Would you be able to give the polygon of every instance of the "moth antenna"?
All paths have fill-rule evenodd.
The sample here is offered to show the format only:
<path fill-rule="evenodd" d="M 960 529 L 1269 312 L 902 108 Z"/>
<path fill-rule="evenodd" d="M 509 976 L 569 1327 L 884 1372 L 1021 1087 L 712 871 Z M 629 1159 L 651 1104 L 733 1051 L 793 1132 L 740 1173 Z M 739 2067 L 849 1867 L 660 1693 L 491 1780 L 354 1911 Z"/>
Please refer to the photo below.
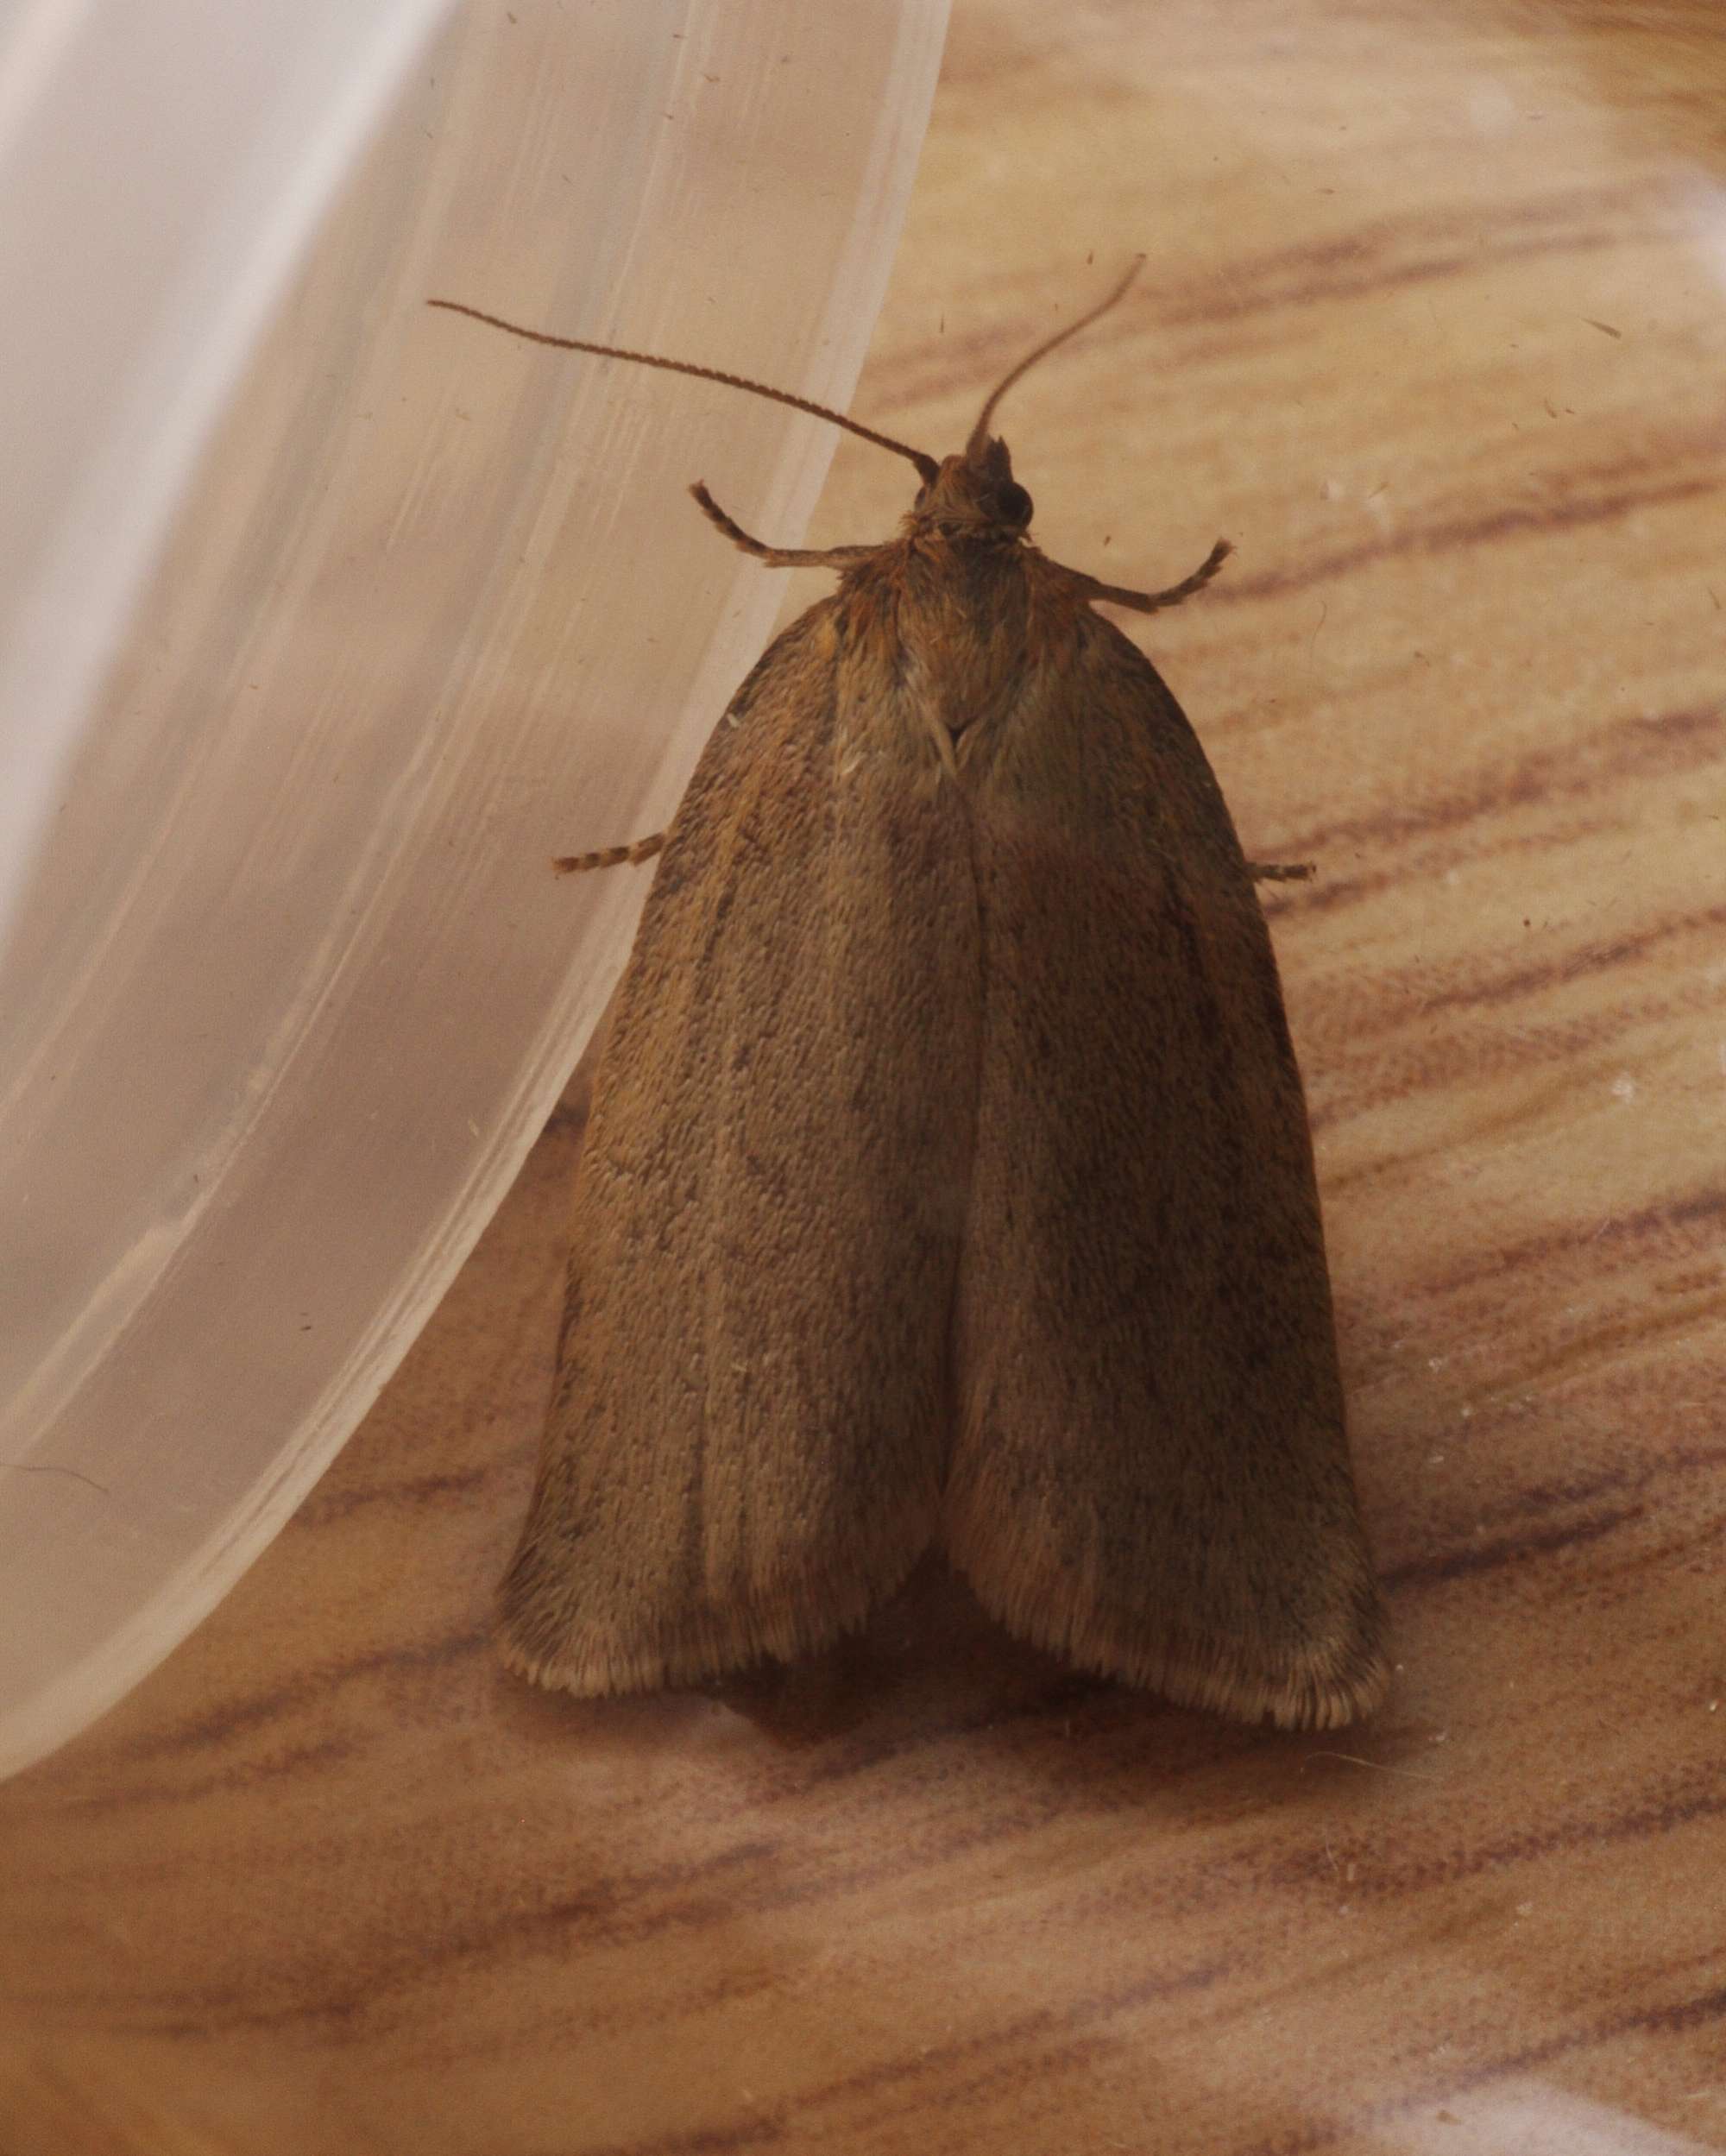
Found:
<path fill-rule="evenodd" d="M 426 300 L 428 306 L 460 314 L 524 340 L 556 349 L 605 356 L 721 383 L 817 417 L 910 461 L 926 484 L 938 476 L 940 465 L 929 456 L 809 399 L 714 368 L 533 330 L 460 302 L 436 298 Z"/>
<path fill-rule="evenodd" d="M 552 867 L 559 875 L 583 873 L 627 864 L 634 865 L 652 858 L 664 848 L 668 833 L 662 830 L 627 844 L 574 856 L 554 858 Z"/>
<path fill-rule="evenodd" d="M 1309 880 L 1316 878 L 1317 864 L 1308 862 L 1291 864 L 1247 863 L 1248 872 L 1254 881 L 1286 881 Z"/>
<path fill-rule="evenodd" d="M 976 457 L 988 438 L 988 428 L 994 412 L 1005 393 L 1048 354 L 1089 326 L 1118 304 L 1137 276 L 1145 259 L 1142 254 L 1135 257 L 1124 276 L 1101 302 L 1040 344 L 1013 367 L 989 396 L 969 436 L 965 453 L 967 460 Z"/>

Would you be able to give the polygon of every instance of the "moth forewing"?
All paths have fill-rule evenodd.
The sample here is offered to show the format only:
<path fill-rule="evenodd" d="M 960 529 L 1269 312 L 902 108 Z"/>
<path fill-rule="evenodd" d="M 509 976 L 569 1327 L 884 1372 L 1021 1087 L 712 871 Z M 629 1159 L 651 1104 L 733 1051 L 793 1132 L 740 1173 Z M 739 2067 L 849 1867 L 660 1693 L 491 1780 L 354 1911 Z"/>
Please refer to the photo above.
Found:
<path fill-rule="evenodd" d="M 623 1692 L 714 1675 L 770 1655 L 792 1659 L 861 1623 L 933 1538 L 946 1446 L 948 1331 L 958 1250 L 958 1205 L 939 1196 L 963 1186 L 978 1001 L 975 920 L 957 797 L 924 785 L 891 682 L 860 651 L 840 646 L 831 602 L 795 623 L 758 666 L 709 744 L 669 836 L 619 995 L 577 1177 L 566 1322 L 536 1491 L 501 1596 L 505 1656 L 526 1675 L 582 1693 Z M 903 1084 L 902 1043 L 913 1037 L 930 1049 L 926 1083 Z"/>
<path fill-rule="evenodd" d="M 1220 791 L 1175 701 L 1138 649 L 1097 617 L 1087 617 L 1055 673 L 1058 688 L 1024 713 L 1034 740 L 999 753 L 970 805 L 984 944 L 985 997 L 975 1157 L 956 1331 L 961 1405 L 944 1517 L 950 1551 L 986 1604 L 1011 1629 L 1084 1665 L 1230 1714 L 1322 1726 L 1376 1705 L 1387 1680 L 1377 1594 L 1356 1508 L 1307 1116 L 1264 919 Z M 1062 772 L 1058 794 L 1039 782 L 1053 760 Z"/>

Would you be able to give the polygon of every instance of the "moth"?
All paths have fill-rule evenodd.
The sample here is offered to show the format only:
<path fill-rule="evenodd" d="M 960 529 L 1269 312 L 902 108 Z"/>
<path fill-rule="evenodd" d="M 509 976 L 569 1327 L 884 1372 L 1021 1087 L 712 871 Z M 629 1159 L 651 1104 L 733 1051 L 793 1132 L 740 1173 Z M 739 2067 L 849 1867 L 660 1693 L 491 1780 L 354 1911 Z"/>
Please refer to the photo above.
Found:
<path fill-rule="evenodd" d="M 1159 673 L 1098 606 L 1156 613 L 1200 589 L 1230 548 L 1167 590 L 1133 592 L 1049 560 L 1029 539 L 1033 507 L 991 421 L 1020 375 L 1122 297 L 1132 272 L 1107 299 L 1028 354 L 989 396 L 962 451 L 938 460 L 831 413 L 822 414 L 910 460 L 920 486 L 897 536 L 882 544 L 791 551 L 752 539 L 697 485 L 695 498 L 725 537 L 769 564 L 829 567 L 839 584 L 770 646 L 715 728 L 668 833 L 559 866 L 660 859 L 618 997 L 577 1176 L 566 1309 L 532 1510 L 500 1592 L 502 1654 L 526 1678 L 586 1696 L 698 1682 L 768 1658 L 800 1659 L 861 1624 L 935 1547 L 1010 1631 L 1090 1670 L 1239 1718 L 1331 1728 L 1374 1708 L 1388 1685 L 1383 1617 L 1352 1479 L 1308 1120 L 1257 879 L 1292 872 L 1250 865 L 1198 739 Z M 717 372 L 477 318 L 538 341 L 710 376 Z"/>

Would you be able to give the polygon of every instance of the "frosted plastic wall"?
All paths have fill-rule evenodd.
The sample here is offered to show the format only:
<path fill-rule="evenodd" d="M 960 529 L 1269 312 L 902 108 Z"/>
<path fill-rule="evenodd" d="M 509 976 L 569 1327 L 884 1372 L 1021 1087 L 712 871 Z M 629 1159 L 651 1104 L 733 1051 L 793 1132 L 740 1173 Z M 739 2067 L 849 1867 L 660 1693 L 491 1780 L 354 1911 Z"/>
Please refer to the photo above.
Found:
<path fill-rule="evenodd" d="M 646 877 L 557 880 L 548 859 L 657 828 L 772 617 L 782 587 L 718 542 L 683 492 L 697 476 L 746 523 L 795 543 L 831 454 L 832 430 L 719 388 L 528 349 L 422 304 L 438 293 L 566 331 L 694 357 L 844 404 L 878 306 L 934 84 L 946 9 L 919 0 L 817 8 L 761 0 L 606 0 L 582 7 L 187 0 L 16 14 L 0 33 L 0 289 L 10 327 L 0 360 L 0 446 L 16 478 L 0 526 L 0 1769 L 37 1757 L 118 1697 L 196 1623 L 274 1533 L 375 1396 L 519 1165 L 616 977 Z"/>

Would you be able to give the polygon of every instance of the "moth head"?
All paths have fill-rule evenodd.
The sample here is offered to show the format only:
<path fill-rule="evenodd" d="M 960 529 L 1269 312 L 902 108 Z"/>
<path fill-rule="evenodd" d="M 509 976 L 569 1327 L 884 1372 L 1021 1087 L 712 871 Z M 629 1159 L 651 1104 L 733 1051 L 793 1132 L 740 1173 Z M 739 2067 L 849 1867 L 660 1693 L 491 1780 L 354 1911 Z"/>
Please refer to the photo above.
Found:
<path fill-rule="evenodd" d="M 910 522 L 1016 540 L 1023 537 L 1032 518 L 1032 497 L 1014 480 L 1007 445 L 989 432 L 993 416 L 1004 396 L 1033 366 L 1117 305 L 1135 278 L 1143 258 L 1137 258 L 1104 300 L 1044 340 L 1014 365 L 987 397 L 961 455 L 947 457 L 932 472 L 921 462 L 918 466 L 923 482 Z"/>
<path fill-rule="evenodd" d="M 1007 445 L 997 437 L 973 442 L 962 454 L 949 455 L 920 489 L 912 513 L 913 521 L 922 526 L 1015 539 L 1024 535 L 1032 520 L 1033 504 L 1030 495 L 1014 478 Z"/>

